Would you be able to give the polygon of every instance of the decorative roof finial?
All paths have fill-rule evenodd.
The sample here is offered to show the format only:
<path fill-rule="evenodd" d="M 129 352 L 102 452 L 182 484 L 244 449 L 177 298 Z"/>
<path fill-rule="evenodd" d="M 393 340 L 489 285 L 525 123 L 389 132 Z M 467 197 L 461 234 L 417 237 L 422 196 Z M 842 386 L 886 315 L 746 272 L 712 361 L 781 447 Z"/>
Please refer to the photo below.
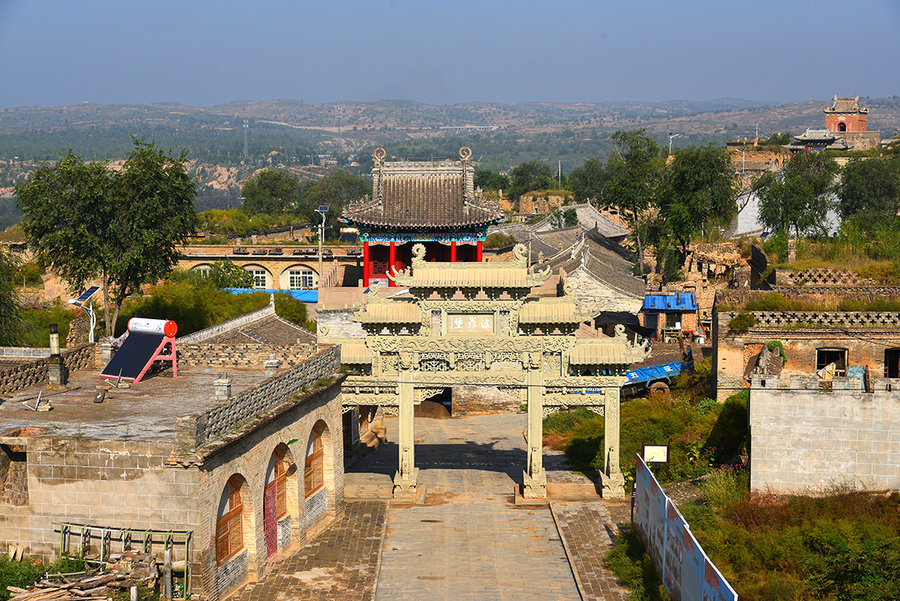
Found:
<path fill-rule="evenodd" d="M 459 149 L 459 154 L 461 161 L 467 161 L 471 157 L 472 153 L 471 148 L 464 146 Z"/>

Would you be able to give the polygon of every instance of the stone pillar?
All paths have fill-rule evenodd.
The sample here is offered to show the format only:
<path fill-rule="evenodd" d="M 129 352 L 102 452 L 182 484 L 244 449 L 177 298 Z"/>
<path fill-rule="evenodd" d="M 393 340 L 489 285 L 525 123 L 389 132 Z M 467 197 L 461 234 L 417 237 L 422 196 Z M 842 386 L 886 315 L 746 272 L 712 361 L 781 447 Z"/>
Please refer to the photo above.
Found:
<path fill-rule="evenodd" d="M 103 368 L 110 363 L 115 354 L 111 343 L 107 341 L 106 342 L 102 342 L 100 346 L 101 350 L 101 362 Z"/>
<path fill-rule="evenodd" d="M 399 375 L 399 409 L 398 413 L 399 431 L 398 435 L 399 457 L 399 468 L 394 477 L 394 484 L 393 493 L 395 498 L 415 498 L 417 494 L 417 481 L 418 469 L 414 465 L 414 386 L 413 381 L 414 373 L 410 365 L 408 369 L 401 369 Z"/>
<path fill-rule="evenodd" d="M 48 360 L 48 374 L 49 384 L 52 386 L 64 386 L 67 384 L 68 374 L 65 364 L 61 355 L 57 354 L 50 356 Z"/>
<path fill-rule="evenodd" d="M 788 262 L 792 263 L 796 261 L 796 238 L 788 238 Z"/>
<path fill-rule="evenodd" d="M 391 240 L 389 248 L 389 254 L 388 273 L 391 274 L 396 261 L 396 256 L 395 241 Z M 389 287 L 395 287 L 396 283 L 391 279 L 389 277 Z"/>
<path fill-rule="evenodd" d="M 274 377 L 277 373 L 277 368 L 281 365 L 281 361 L 272 354 L 268 355 L 268 359 L 263 362 L 265 373 L 265 378 L 270 378 Z"/>
<path fill-rule="evenodd" d="M 619 455 L 620 435 L 620 387 L 604 387 L 604 469 L 600 474 L 602 486 L 602 497 L 620 498 L 625 496 L 624 485 L 624 477 L 621 472 Z"/>
<path fill-rule="evenodd" d="M 231 398 L 231 391 L 232 379 L 225 374 L 222 374 L 213 382 L 215 391 L 215 399 L 218 401 L 223 401 Z"/>
<path fill-rule="evenodd" d="M 363 244 L 363 286 L 368 288 L 369 284 L 370 265 L 369 250 L 369 242 L 365 241 Z"/>
<path fill-rule="evenodd" d="M 527 467 L 523 475 L 524 484 L 523 493 L 523 498 L 546 498 L 546 476 L 542 463 L 542 431 L 543 409 L 543 392 L 542 353 L 530 353 L 529 364 L 526 375 L 527 419 L 526 439 L 527 449 Z"/>

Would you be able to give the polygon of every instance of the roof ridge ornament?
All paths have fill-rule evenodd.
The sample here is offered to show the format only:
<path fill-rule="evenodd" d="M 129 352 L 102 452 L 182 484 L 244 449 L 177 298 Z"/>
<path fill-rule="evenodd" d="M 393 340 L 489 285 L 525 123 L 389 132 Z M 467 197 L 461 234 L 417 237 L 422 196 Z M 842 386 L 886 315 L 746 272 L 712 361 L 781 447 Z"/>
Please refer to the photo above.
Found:
<path fill-rule="evenodd" d="M 468 161 L 471 157 L 472 153 L 471 149 L 467 146 L 462 146 L 459 150 L 459 156 L 462 161 Z"/>

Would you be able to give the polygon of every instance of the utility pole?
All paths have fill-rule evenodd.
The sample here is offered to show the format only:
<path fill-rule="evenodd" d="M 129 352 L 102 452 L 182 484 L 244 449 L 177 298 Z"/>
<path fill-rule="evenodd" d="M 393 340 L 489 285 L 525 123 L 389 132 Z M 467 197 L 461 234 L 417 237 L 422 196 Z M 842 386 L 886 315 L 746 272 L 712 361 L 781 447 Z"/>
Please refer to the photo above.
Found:
<path fill-rule="evenodd" d="M 321 288 L 322 284 L 321 280 L 323 271 L 323 253 L 322 248 L 325 226 L 326 214 L 329 209 L 328 205 L 320 205 L 315 211 L 321 215 L 322 220 L 319 231 L 318 248 L 318 266 L 319 270 L 318 279 L 318 288 Z"/>
<path fill-rule="evenodd" d="M 562 160 L 558 161 L 558 183 L 559 189 L 562 189 L 561 182 L 561 161 Z"/>
<path fill-rule="evenodd" d="M 681 133 L 671 133 L 671 131 L 668 135 L 669 141 L 669 154 L 672 154 L 673 139 L 676 138 L 681 137 Z"/>
<path fill-rule="evenodd" d="M 244 119 L 243 124 L 243 131 L 244 135 L 243 146 L 244 161 L 248 162 L 249 155 L 248 150 L 248 135 L 249 123 L 247 119 Z"/>

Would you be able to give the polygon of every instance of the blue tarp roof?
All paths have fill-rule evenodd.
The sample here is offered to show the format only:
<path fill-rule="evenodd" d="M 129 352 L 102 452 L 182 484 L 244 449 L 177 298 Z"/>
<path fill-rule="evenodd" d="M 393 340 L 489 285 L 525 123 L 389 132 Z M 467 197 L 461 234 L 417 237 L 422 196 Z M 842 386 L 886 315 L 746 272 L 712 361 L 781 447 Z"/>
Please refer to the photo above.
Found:
<path fill-rule="evenodd" d="M 296 299 L 306 303 L 317 303 L 318 294 L 318 290 L 300 290 L 278 289 L 265 289 L 243 288 L 226 288 L 225 290 L 233 294 L 240 294 L 258 292 L 264 292 L 268 294 L 277 293 L 289 294 Z"/>
<path fill-rule="evenodd" d="M 651 294 L 645 295 L 642 311 L 658 311 L 663 312 L 667 311 L 680 312 L 697 310 L 697 302 L 694 292 L 681 292 L 683 293 L 663 294 Z"/>

